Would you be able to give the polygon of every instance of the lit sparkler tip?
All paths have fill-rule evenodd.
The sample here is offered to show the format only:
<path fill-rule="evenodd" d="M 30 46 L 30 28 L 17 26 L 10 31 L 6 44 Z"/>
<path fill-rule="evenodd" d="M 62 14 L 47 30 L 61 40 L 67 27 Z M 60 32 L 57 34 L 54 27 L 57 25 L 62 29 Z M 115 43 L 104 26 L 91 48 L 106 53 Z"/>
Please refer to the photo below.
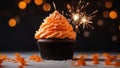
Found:
<path fill-rule="evenodd" d="M 79 14 L 73 14 L 72 17 L 74 21 L 78 21 L 79 19 Z"/>
<path fill-rule="evenodd" d="M 86 26 L 88 29 L 88 26 L 92 28 L 93 29 L 95 28 L 91 26 L 92 21 L 91 21 L 94 16 L 94 14 L 98 12 L 98 10 L 94 11 L 90 14 L 87 14 L 86 11 L 82 11 L 89 5 L 88 1 L 85 5 L 85 2 L 82 0 L 80 0 L 78 6 L 75 8 L 69 4 L 67 4 L 67 8 L 68 8 L 70 14 L 66 14 L 67 16 L 71 16 L 70 17 L 69 21 L 73 23 L 72 24 L 76 32 L 80 33 L 79 26 L 81 26 L 82 24 L 83 30 Z M 56 6 L 54 2 L 53 1 L 53 6 L 56 11 Z M 64 12 L 62 11 L 63 16 L 64 14 Z"/>
<path fill-rule="evenodd" d="M 88 26 L 93 29 L 95 28 L 91 26 L 91 23 L 94 23 L 91 21 L 92 19 L 95 15 L 96 12 L 97 14 L 98 10 L 93 11 L 91 14 L 87 14 L 86 11 L 83 10 L 89 5 L 89 2 L 88 2 L 85 4 L 84 0 L 80 0 L 77 7 L 75 8 L 69 4 L 67 4 L 67 8 L 68 8 L 70 14 L 67 15 L 70 16 L 69 22 L 70 21 L 71 21 L 73 25 L 74 29 L 75 27 L 75 32 L 76 30 L 79 34 L 80 30 L 79 32 L 79 27 L 81 24 L 84 30 L 85 27 L 88 28 Z M 75 11 L 73 10 L 76 9 Z"/>
<path fill-rule="evenodd" d="M 85 18 L 84 16 L 81 20 L 81 22 L 87 22 L 86 16 Z"/>

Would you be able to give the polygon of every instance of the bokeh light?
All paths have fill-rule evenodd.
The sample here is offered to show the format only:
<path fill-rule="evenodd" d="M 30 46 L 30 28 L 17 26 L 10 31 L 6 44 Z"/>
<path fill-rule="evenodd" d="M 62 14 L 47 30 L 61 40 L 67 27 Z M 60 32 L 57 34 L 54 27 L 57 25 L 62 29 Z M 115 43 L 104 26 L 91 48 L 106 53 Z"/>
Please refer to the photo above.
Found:
<path fill-rule="evenodd" d="M 99 7 L 103 6 L 103 5 L 99 0 L 97 3 L 98 8 Z"/>
<path fill-rule="evenodd" d="M 43 0 L 34 0 L 34 2 L 36 5 L 40 5 L 43 4 Z"/>
<path fill-rule="evenodd" d="M 26 2 L 22 1 L 20 1 L 18 5 L 19 8 L 22 9 L 26 9 L 27 5 Z"/>
<path fill-rule="evenodd" d="M 119 31 L 120 29 L 120 24 L 118 27 Z"/>
<path fill-rule="evenodd" d="M 67 4 L 67 9 L 71 10 L 71 8 L 70 4 Z"/>
<path fill-rule="evenodd" d="M 17 24 L 20 23 L 20 18 L 21 17 L 17 16 L 15 18 Z"/>
<path fill-rule="evenodd" d="M 99 26 L 103 26 L 104 23 L 103 20 L 98 20 L 97 23 Z"/>
<path fill-rule="evenodd" d="M 90 35 L 91 34 L 87 31 L 84 32 L 84 37 L 89 37 Z"/>
<path fill-rule="evenodd" d="M 13 18 L 9 19 L 9 22 L 8 23 L 10 27 L 15 27 L 16 25 L 16 20 Z"/>
<path fill-rule="evenodd" d="M 28 4 L 32 1 L 30 0 L 22 0 Z"/>
<path fill-rule="evenodd" d="M 112 2 L 111 1 L 107 1 L 105 4 L 106 9 L 107 8 L 111 8 L 112 6 Z"/>
<path fill-rule="evenodd" d="M 112 37 L 112 41 L 115 42 L 119 39 L 118 38 L 117 35 L 113 35 Z"/>
<path fill-rule="evenodd" d="M 103 17 L 105 18 L 109 18 L 109 11 L 107 10 L 105 11 L 103 11 Z"/>
<path fill-rule="evenodd" d="M 49 3 L 45 3 L 43 6 L 43 10 L 46 11 L 50 11 L 51 9 L 51 7 Z"/>
<path fill-rule="evenodd" d="M 116 19 L 118 15 L 116 11 L 112 11 L 109 13 L 109 17 L 112 19 Z"/>

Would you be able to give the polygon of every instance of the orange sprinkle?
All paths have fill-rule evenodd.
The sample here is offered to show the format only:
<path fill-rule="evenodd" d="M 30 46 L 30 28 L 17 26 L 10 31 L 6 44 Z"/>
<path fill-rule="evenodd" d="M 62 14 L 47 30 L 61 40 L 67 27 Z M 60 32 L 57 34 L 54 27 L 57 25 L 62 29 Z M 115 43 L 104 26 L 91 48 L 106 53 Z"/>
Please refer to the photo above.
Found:
<path fill-rule="evenodd" d="M 114 66 L 120 66 L 120 61 L 116 62 L 115 62 Z"/>
<path fill-rule="evenodd" d="M 78 58 L 82 60 L 83 58 L 84 60 L 86 56 L 81 54 L 80 55 L 79 53 Z"/>
<path fill-rule="evenodd" d="M 93 64 L 99 64 L 99 60 L 98 59 L 94 59 L 93 62 Z"/>
<path fill-rule="evenodd" d="M 3 58 L 4 61 L 5 59 L 6 61 L 7 57 L 4 53 Z"/>
<path fill-rule="evenodd" d="M 42 59 L 39 55 L 33 54 L 35 55 L 30 56 L 29 60 L 32 60 L 37 62 L 41 62 L 42 60 Z"/>
<path fill-rule="evenodd" d="M 92 55 L 93 63 L 94 64 L 99 64 L 99 59 L 98 61 L 99 55 L 100 54 L 94 54 Z"/>
<path fill-rule="evenodd" d="M 7 58 L 8 57 L 4 54 L 2 55 L 0 55 L 0 59 L 4 60 L 4 62 Z"/>
<path fill-rule="evenodd" d="M 110 59 L 112 61 L 116 59 L 118 57 L 116 56 L 109 56 L 108 59 Z"/>
<path fill-rule="evenodd" d="M 102 56 L 106 58 L 108 58 L 110 55 L 107 53 L 103 53 Z"/>
<path fill-rule="evenodd" d="M 112 65 L 112 64 L 111 60 L 107 59 L 106 61 L 105 59 L 105 65 Z"/>
<path fill-rule="evenodd" d="M 92 59 L 98 59 L 99 55 L 100 54 L 93 54 L 92 57 Z"/>
<path fill-rule="evenodd" d="M 37 62 L 41 62 L 43 60 L 39 57 L 38 57 L 34 60 Z"/>
<path fill-rule="evenodd" d="M 16 53 L 14 54 L 15 58 L 18 58 L 22 56 L 18 53 Z"/>
<path fill-rule="evenodd" d="M 81 66 L 85 66 L 86 64 L 85 60 L 85 56 L 83 55 L 79 55 L 80 59 L 78 60 L 77 61 L 78 65 Z"/>
<path fill-rule="evenodd" d="M 3 61 L 4 60 L 0 59 L 0 67 L 1 65 Z"/>
<path fill-rule="evenodd" d="M 26 62 L 24 58 L 20 57 L 18 62 L 22 65 L 26 65 Z"/>
<path fill-rule="evenodd" d="M 86 64 L 87 63 L 83 60 L 78 60 L 77 62 L 79 66 L 85 66 Z"/>
<path fill-rule="evenodd" d="M 78 60 L 77 62 L 73 62 L 72 65 L 75 66 L 85 66 L 86 64 L 86 62 L 84 61 Z"/>
<path fill-rule="evenodd" d="M 72 65 L 75 66 L 85 66 L 86 64 L 85 60 L 84 60 L 85 58 L 86 57 L 80 54 L 79 55 L 79 60 L 76 61 L 78 62 L 73 62 Z"/>
<path fill-rule="evenodd" d="M 16 53 L 14 54 L 16 62 L 19 62 L 21 59 L 22 58 L 20 54 L 18 53 Z M 13 60 L 13 62 L 14 62 L 14 61 Z"/>

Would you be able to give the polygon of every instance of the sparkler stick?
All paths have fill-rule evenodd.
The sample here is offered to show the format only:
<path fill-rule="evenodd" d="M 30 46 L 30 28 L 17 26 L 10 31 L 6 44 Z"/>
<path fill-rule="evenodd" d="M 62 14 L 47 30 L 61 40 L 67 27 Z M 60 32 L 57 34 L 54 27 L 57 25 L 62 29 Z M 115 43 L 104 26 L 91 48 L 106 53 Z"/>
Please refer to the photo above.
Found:
<path fill-rule="evenodd" d="M 56 6 L 54 2 L 53 3 L 54 8 L 56 11 Z"/>

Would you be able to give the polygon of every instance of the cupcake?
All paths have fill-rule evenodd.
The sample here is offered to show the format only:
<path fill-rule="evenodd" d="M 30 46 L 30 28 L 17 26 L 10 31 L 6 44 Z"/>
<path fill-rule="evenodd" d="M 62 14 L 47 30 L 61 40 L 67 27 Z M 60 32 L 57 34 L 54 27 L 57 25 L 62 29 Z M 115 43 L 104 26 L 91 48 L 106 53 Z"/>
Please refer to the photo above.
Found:
<path fill-rule="evenodd" d="M 72 59 L 73 55 L 75 42 L 76 38 L 76 34 L 73 29 L 73 28 L 69 22 L 68 22 L 66 18 L 57 11 L 54 11 L 54 12 L 44 19 L 44 21 L 40 26 L 38 30 L 36 31 L 35 35 L 35 39 L 37 39 L 38 46 L 40 51 L 41 57 L 46 60 L 63 60 Z"/>

